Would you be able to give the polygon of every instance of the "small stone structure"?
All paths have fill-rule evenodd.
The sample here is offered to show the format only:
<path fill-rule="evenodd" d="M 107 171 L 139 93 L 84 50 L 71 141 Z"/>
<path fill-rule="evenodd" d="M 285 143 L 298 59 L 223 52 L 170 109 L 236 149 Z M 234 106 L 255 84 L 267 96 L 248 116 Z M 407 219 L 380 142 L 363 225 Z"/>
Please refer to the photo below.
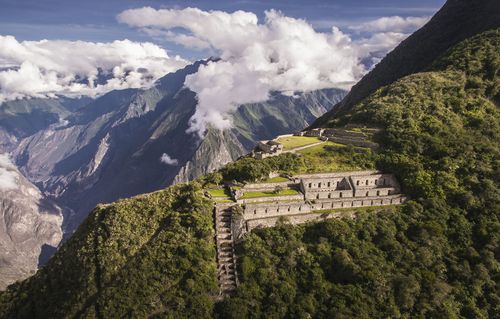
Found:
<path fill-rule="evenodd" d="M 295 224 L 341 217 L 355 217 L 356 208 L 392 205 L 398 205 L 406 202 L 406 197 L 400 193 L 400 187 L 396 179 L 392 174 L 388 174 L 377 171 L 355 171 L 353 172 L 306 174 L 292 176 L 289 181 L 276 183 L 247 184 L 235 191 L 236 202 L 230 203 L 217 203 L 215 209 L 215 222 L 217 251 L 218 273 L 221 297 L 232 294 L 238 284 L 236 270 L 236 257 L 234 253 L 234 241 L 243 237 L 245 233 L 255 228 L 270 227 L 275 226 L 278 221 L 284 218 Z M 247 191 L 274 191 L 277 187 L 296 189 L 300 193 L 296 195 L 263 197 L 242 199 L 241 196 Z"/>
<path fill-rule="evenodd" d="M 374 149 L 378 148 L 378 144 L 366 139 L 368 137 L 361 131 L 355 131 L 346 129 L 336 128 L 321 128 L 319 129 L 313 129 L 296 133 L 295 136 L 300 136 L 317 137 L 323 141 L 331 141 L 337 143 L 369 148 Z M 373 132 L 377 132 L 377 129 L 364 129 Z"/>
<path fill-rule="evenodd" d="M 253 152 L 253 156 L 258 159 L 262 159 L 268 157 L 280 155 L 283 151 L 283 145 L 275 140 L 266 140 L 264 141 L 259 141 L 256 146 L 254 151 Z"/>

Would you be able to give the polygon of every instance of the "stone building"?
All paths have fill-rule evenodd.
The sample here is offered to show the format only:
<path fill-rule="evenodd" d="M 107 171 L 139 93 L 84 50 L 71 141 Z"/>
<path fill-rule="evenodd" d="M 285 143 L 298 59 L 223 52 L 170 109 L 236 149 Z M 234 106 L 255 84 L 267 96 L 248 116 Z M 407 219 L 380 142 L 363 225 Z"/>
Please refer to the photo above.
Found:
<path fill-rule="evenodd" d="M 354 197 L 365 197 L 382 196 L 386 196 L 399 193 L 400 190 L 399 185 L 393 175 L 389 174 L 379 174 L 375 173 L 373 174 L 356 176 L 351 176 L 350 179 L 354 189 Z"/>
<path fill-rule="evenodd" d="M 306 200 L 317 199 L 344 198 L 349 197 L 353 197 L 354 192 L 352 187 L 347 176 L 334 176 L 336 175 L 328 177 L 318 177 L 300 178 L 300 188 L 303 193 Z"/>
<path fill-rule="evenodd" d="M 310 129 L 312 130 L 304 131 L 302 135 L 302 136 L 313 137 L 321 137 L 323 133 L 324 129 Z"/>
<path fill-rule="evenodd" d="M 400 191 L 400 187 L 395 177 L 391 174 L 387 174 L 377 171 L 355 171 L 353 172 L 306 174 L 292 176 L 290 182 L 259 184 L 248 184 L 242 189 L 252 190 L 256 189 L 263 190 L 271 190 L 278 185 L 284 187 L 300 190 L 300 195 L 286 196 L 277 196 L 262 197 L 244 200 L 237 199 L 237 203 L 243 205 L 243 218 L 246 232 L 250 230 L 257 224 L 268 225 L 267 218 L 290 217 L 295 218 L 296 215 L 313 214 L 326 210 L 402 204 L 407 199 Z"/>
<path fill-rule="evenodd" d="M 258 159 L 262 159 L 268 157 L 280 155 L 283 151 L 283 145 L 280 143 L 274 140 L 268 140 L 264 141 L 259 141 L 256 146 L 254 151 L 253 152 L 253 156 Z"/>
<path fill-rule="evenodd" d="M 389 174 L 385 174 L 375 171 L 364 171 L 360 172 L 323 174 L 316 174 L 297 176 L 295 177 L 300 179 L 300 188 L 303 193 L 306 200 L 321 199 L 346 198 L 353 197 L 362 197 L 385 196 L 399 193 L 399 185 L 393 175 Z"/>
<path fill-rule="evenodd" d="M 217 252 L 218 274 L 220 289 L 220 296 L 230 295 L 238 285 L 236 269 L 237 259 L 234 250 L 234 241 L 239 239 L 254 228 L 271 227 L 275 226 L 281 219 L 286 218 L 291 224 L 297 224 L 334 218 L 346 217 L 353 218 L 358 214 L 355 208 L 403 204 L 407 199 L 400 191 L 400 187 L 395 177 L 391 174 L 385 174 L 378 171 L 357 171 L 355 172 L 306 174 L 292 176 L 289 181 L 274 183 L 248 184 L 232 191 L 237 202 L 225 203 L 216 203 L 215 210 L 215 217 Z M 297 195 L 277 196 L 262 196 L 255 198 L 243 198 L 244 192 L 255 192 L 272 191 L 278 187 L 297 190 Z M 276 144 L 267 144 L 264 148 L 273 151 L 267 148 Z"/>

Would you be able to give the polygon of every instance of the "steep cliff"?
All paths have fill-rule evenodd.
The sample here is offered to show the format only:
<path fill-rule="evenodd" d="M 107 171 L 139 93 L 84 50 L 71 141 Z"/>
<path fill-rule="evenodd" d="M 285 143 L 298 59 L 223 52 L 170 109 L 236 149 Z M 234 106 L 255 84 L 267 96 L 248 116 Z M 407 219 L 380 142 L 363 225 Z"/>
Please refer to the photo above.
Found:
<path fill-rule="evenodd" d="M 51 201 L 43 196 L 39 190 L 25 178 L 21 174 L 11 162 L 6 154 L 1 154 L 0 159 L 0 269 L 0 289 L 4 289 L 9 284 L 32 275 L 37 270 L 38 266 L 44 263 L 54 252 L 62 237 L 62 213 L 60 208 Z"/>
<path fill-rule="evenodd" d="M 0 152 L 4 152 L 12 150 L 20 139 L 24 138 L 46 128 L 51 125 L 62 121 L 75 110 L 90 102 L 91 98 L 69 98 L 59 97 L 61 98 L 47 99 L 38 98 L 9 101 L 0 104 Z"/>

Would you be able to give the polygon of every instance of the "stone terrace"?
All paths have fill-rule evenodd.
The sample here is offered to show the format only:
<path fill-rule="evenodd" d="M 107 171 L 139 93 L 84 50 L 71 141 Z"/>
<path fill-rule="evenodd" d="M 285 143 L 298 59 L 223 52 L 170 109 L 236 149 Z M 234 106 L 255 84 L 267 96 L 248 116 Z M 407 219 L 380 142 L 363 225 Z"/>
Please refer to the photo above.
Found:
<path fill-rule="evenodd" d="M 407 199 L 400 191 L 400 187 L 394 175 L 375 171 L 356 171 L 352 172 L 307 174 L 292 176 L 289 181 L 273 183 L 259 183 L 249 184 L 231 191 L 237 202 L 227 203 L 217 203 L 214 212 L 216 235 L 218 274 L 221 297 L 232 294 L 238 283 L 237 278 L 236 257 L 234 253 L 234 241 L 243 237 L 245 233 L 255 228 L 268 227 L 273 227 L 279 219 L 284 217 L 294 224 L 346 216 L 353 217 L 360 208 L 403 204 Z M 262 192 L 262 196 L 251 198 L 243 198 L 247 192 Z M 286 189 L 293 190 L 293 195 L 289 195 Z M 271 193 L 273 196 L 264 196 Z M 280 196 L 281 192 L 286 195 Z"/>

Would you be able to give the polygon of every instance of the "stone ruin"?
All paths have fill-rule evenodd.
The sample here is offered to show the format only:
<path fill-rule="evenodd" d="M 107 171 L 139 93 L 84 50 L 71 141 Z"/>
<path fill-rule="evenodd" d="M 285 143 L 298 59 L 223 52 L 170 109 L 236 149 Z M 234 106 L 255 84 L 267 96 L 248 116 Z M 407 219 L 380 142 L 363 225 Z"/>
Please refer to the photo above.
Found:
<path fill-rule="evenodd" d="M 292 175 L 290 183 L 286 183 L 286 187 L 299 190 L 300 195 L 262 197 L 243 201 L 237 199 L 237 203 L 243 204 L 243 210 L 244 230 L 242 234 L 256 227 L 266 227 L 275 226 L 272 222 L 278 217 L 287 217 L 293 224 L 293 215 L 316 213 L 322 210 L 331 210 L 343 208 L 352 208 L 401 204 L 407 199 L 401 194 L 399 185 L 394 175 L 375 171 L 357 171 L 355 172 Z M 266 184 L 267 190 L 271 190 L 277 187 L 285 187 L 284 183 L 270 183 Z M 246 189 L 251 189 L 261 184 L 251 184 L 246 186 Z M 266 190 L 261 186 L 258 191 Z"/>
<path fill-rule="evenodd" d="M 340 128 L 316 128 L 318 129 L 313 129 L 296 133 L 294 134 L 297 136 L 318 137 L 317 138 L 323 141 L 331 141 L 336 143 L 356 146 L 361 147 L 365 147 L 373 149 L 378 149 L 378 144 L 373 142 L 368 139 L 365 133 L 360 130 L 358 131 Z M 378 131 L 378 129 L 372 128 L 368 129 L 364 128 L 366 130 L 370 131 L 374 133 Z"/>
<path fill-rule="evenodd" d="M 253 157 L 257 158 L 258 159 L 262 159 L 267 157 L 276 156 L 282 153 L 283 151 L 283 145 L 280 143 L 274 140 L 265 140 L 263 141 L 259 141 L 256 146 L 253 152 L 252 153 Z"/>
<path fill-rule="evenodd" d="M 356 209 L 364 207 L 372 207 L 403 204 L 407 199 L 401 192 L 399 184 L 394 175 L 375 171 L 356 171 L 352 172 L 310 174 L 293 175 L 287 182 L 246 184 L 240 189 L 232 191 L 235 196 L 236 203 L 215 203 L 216 242 L 217 248 L 218 276 L 221 298 L 232 293 L 238 284 L 236 262 L 237 257 L 234 253 L 234 243 L 241 238 L 248 232 L 255 228 L 272 227 L 284 218 L 294 225 L 309 222 L 341 217 L 356 217 Z M 253 192 L 272 191 L 285 188 L 298 190 L 298 195 L 280 196 L 273 196 L 243 199 L 244 192 Z"/>
<path fill-rule="evenodd" d="M 371 132 L 370 134 L 380 131 L 375 128 L 361 128 L 353 126 L 350 126 L 345 128 L 317 128 L 290 134 L 281 135 L 272 140 L 265 140 L 257 142 L 255 147 L 251 154 L 255 159 L 263 159 L 265 158 L 279 155 L 285 152 L 292 152 L 294 151 L 284 151 L 283 146 L 280 142 L 276 141 L 281 137 L 296 136 L 314 137 L 318 138 L 318 142 L 323 141 L 323 142 L 330 141 L 341 144 L 367 148 L 374 150 L 378 149 L 378 144 L 370 140 L 370 139 L 365 132 Z"/>

